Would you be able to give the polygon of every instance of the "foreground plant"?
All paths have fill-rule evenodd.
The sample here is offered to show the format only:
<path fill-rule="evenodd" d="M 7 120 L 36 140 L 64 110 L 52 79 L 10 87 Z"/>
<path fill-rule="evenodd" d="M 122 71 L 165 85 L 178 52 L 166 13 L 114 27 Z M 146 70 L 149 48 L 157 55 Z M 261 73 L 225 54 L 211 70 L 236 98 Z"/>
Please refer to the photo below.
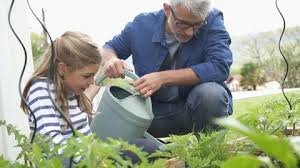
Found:
<path fill-rule="evenodd" d="M 22 168 L 36 167 L 43 168 L 41 167 L 54 168 L 63 168 L 64 166 L 63 162 L 66 160 L 70 160 L 71 157 L 78 162 L 76 166 L 80 168 L 83 167 L 89 168 L 122 167 L 145 168 L 160 168 L 165 166 L 165 159 L 159 159 L 153 162 L 149 162 L 148 158 L 151 156 L 144 152 L 139 148 L 124 141 L 110 139 L 105 141 L 95 138 L 95 135 L 84 136 L 79 134 L 79 137 L 69 139 L 65 145 L 54 145 L 51 140 L 37 134 L 34 144 L 30 144 L 28 138 L 17 130 L 15 126 L 8 124 L 4 121 L 0 121 L 0 126 L 6 126 L 9 135 L 14 135 L 17 142 L 17 147 L 21 147 L 21 151 L 17 158 L 17 161 L 13 162 L 6 161 L 0 156 L 0 168 L 16 168 L 14 167 Z M 140 162 L 134 165 L 129 158 L 122 157 L 122 151 L 130 151 L 139 158 Z M 25 160 L 24 164 L 18 163 L 22 158 Z M 61 155 L 58 155 L 59 151 L 63 151 Z"/>
<path fill-rule="evenodd" d="M 226 127 L 247 137 L 251 141 L 262 151 L 267 155 L 265 157 L 264 155 L 258 156 L 252 155 L 236 156 L 231 158 L 225 162 L 222 166 L 224 168 L 229 168 L 240 167 L 242 162 L 244 168 L 250 168 L 263 166 L 266 167 L 281 167 L 283 166 L 287 168 L 297 168 L 298 162 L 297 153 L 299 158 L 299 149 L 300 139 L 292 139 L 284 138 L 272 135 L 247 127 L 236 120 L 229 118 L 221 119 L 216 120 L 216 123 L 222 126 Z"/>
<path fill-rule="evenodd" d="M 185 161 L 188 167 L 195 168 L 215 168 L 219 167 L 223 162 L 229 158 L 234 155 L 234 153 L 225 142 L 225 136 L 228 131 L 222 131 L 218 132 L 213 132 L 210 134 L 200 134 L 196 136 L 192 134 L 181 136 L 172 136 L 167 140 L 173 143 L 165 149 L 169 152 L 165 154 L 165 156 L 172 157 L 176 156 L 179 159 Z"/>
<path fill-rule="evenodd" d="M 258 129 L 265 133 L 272 134 L 280 135 L 284 134 L 288 134 L 296 135 L 297 133 L 296 127 L 297 123 L 300 123 L 300 103 L 299 94 L 292 94 L 289 96 L 292 107 L 290 110 L 286 101 L 281 98 L 279 99 L 273 99 L 257 106 L 250 108 L 242 112 L 242 115 L 238 116 L 238 120 L 240 120 L 244 124 L 250 127 Z M 290 134 L 286 132 L 287 128 L 292 129 Z"/>

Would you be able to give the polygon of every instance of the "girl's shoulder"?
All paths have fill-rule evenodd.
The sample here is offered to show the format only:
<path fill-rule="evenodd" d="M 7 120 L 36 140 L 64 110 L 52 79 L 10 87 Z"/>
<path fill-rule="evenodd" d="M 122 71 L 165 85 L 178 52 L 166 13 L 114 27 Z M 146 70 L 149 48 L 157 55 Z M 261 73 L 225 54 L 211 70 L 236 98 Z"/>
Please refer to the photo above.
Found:
<path fill-rule="evenodd" d="M 31 81 L 31 86 L 38 84 L 38 85 L 42 84 L 46 84 L 47 82 L 47 78 L 45 77 L 40 77 Z"/>
<path fill-rule="evenodd" d="M 31 81 L 29 91 L 29 95 L 31 95 L 35 93 L 39 93 L 39 94 L 43 93 L 47 94 L 46 93 L 48 90 L 48 81 L 46 77 L 41 77 L 37 79 Z M 53 90 L 53 85 L 54 84 L 50 83 L 50 89 L 52 93 Z"/>
<path fill-rule="evenodd" d="M 46 87 L 47 89 L 48 82 L 49 82 L 46 77 L 40 77 L 31 81 L 30 85 L 31 89 L 33 87 Z M 51 81 L 50 82 L 50 87 L 54 87 L 51 85 L 53 85 Z"/>

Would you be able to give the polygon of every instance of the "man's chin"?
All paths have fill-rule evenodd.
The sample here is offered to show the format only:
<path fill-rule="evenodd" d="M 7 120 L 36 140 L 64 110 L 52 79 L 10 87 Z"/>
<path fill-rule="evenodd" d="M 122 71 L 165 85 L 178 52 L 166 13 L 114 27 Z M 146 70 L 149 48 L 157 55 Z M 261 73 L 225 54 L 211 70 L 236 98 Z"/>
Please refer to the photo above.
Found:
<path fill-rule="evenodd" d="M 184 37 L 186 38 L 178 37 L 177 35 L 176 39 L 181 43 L 185 43 L 189 41 L 192 37 Z"/>

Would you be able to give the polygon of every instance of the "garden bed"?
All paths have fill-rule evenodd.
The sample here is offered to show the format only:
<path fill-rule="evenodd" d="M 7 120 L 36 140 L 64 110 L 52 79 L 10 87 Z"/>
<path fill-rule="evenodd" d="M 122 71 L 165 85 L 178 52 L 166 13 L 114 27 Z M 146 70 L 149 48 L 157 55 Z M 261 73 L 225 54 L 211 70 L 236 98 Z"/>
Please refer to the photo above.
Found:
<path fill-rule="evenodd" d="M 161 157 L 153 163 L 148 161 L 149 156 L 138 148 L 122 141 L 114 140 L 110 140 L 107 142 L 96 140 L 94 136 L 81 136 L 79 139 L 71 138 L 64 147 L 64 153 L 61 155 L 57 155 L 60 146 L 53 147 L 50 141 L 38 136 L 33 144 L 30 144 L 28 138 L 16 130 L 15 127 L 4 122 L 0 122 L 0 126 L 5 126 L 10 134 L 15 135 L 18 145 L 22 150 L 19 156 L 19 160 L 15 162 L 9 162 L 0 157 L 0 167 L 14 168 L 17 167 L 27 168 L 31 167 L 29 163 L 25 164 L 17 163 L 26 158 L 35 167 L 59 168 L 63 166 L 61 161 L 65 158 L 81 156 L 84 158 L 77 166 L 90 168 L 99 167 L 125 167 L 150 168 L 182 168 L 186 166 L 193 168 L 228 168 L 241 167 L 245 168 L 260 167 L 280 167 L 294 168 L 298 167 L 300 152 L 300 137 L 289 135 L 298 135 L 297 124 L 299 121 L 300 108 L 299 101 L 300 93 L 288 94 L 293 105 L 293 109 L 289 110 L 286 103 L 280 95 L 235 101 L 235 113 L 230 118 L 216 121 L 221 125 L 228 128 L 217 132 L 213 132 L 209 134 L 201 134 L 197 136 L 190 134 L 182 136 L 171 136 L 167 140 L 177 145 L 168 147 L 168 152 L 159 152 L 153 155 Z M 141 161 L 139 164 L 132 164 L 130 161 L 122 159 L 118 153 L 123 150 L 129 150 L 137 154 Z"/>

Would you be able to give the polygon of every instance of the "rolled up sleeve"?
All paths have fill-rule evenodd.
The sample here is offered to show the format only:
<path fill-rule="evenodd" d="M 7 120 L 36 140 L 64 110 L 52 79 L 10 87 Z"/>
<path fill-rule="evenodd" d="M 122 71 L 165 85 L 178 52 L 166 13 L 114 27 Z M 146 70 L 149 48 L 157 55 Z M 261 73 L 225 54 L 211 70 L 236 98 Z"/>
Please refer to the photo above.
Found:
<path fill-rule="evenodd" d="M 105 43 L 103 47 L 106 48 L 108 48 L 114 50 L 117 54 L 118 57 L 122 59 L 127 59 L 131 54 L 131 38 L 132 22 L 129 22 L 121 32 L 120 34 L 113 37 L 113 39 Z"/>

